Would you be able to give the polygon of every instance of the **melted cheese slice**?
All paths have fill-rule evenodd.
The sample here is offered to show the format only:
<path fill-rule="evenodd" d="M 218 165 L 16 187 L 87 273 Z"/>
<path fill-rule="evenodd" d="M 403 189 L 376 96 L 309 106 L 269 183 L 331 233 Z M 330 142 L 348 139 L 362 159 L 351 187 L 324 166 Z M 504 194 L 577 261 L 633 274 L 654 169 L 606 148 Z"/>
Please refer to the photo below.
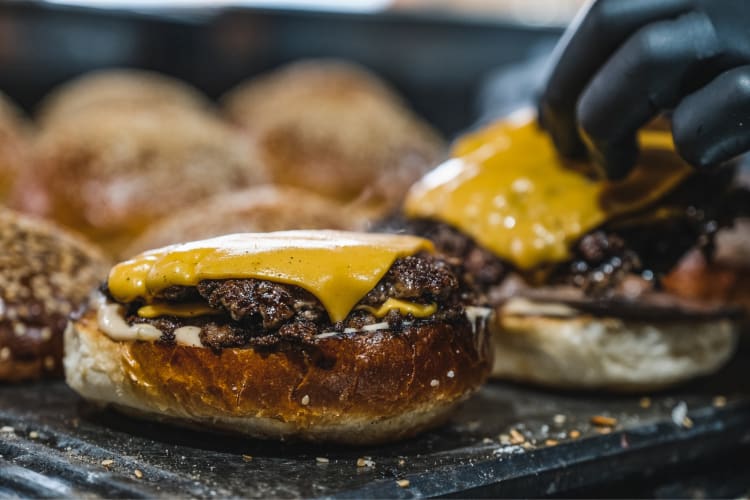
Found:
<path fill-rule="evenodd" d="M 402 316 L 410 314 L 417 318 L 422 318 L 429 317 L 437 311 L 437 304 L 433 303 L 429 304 L 421 304 L 409 302 L 393 298 L 389 298 L 377 308 L 363 305 L 358 307 L 358 309 L 366 310 L 378 318 L 384 317 L 392 310 L 398 310 Z"/>
<path fill-rule="evenodd" d="M 371 290 L 390 268 L 396 259 L 413 255 L 421 251 L 433 252 L 433 244 L 426 239 L 403 235 L 369 234 L 338 231 L 286 231 L 288 232 L 236 234 L 149 251 L 115 266 L 110 272 L 108 282 L 109 291 L 118 302 L 131 302 L 139 298 L 151 303 L 161 290 L 173 285 L 194 286 L 204 279 L 259 279 L 298 286 L 308 291 L 320 300 L 333 322 L 342 321 L 357 303 Z"/>
<path fill-rule="evenodd" d="M 561 262 L 569 259 L 571 245 L 584 235 L 610 219 L 643 209 L 677 186 L 692 172 L 692 168 L 675 154 L 670 133 L 658 131 L 645 131 L 640 136 L 642 151 L 635 169 L 623 181 L 613 182 L 593 179 L 582 174 L 594 170 L 591 164 L 566 162 L 559 157 L 549 137 L 538 128 L 531 116 L 521 119 L 502 121 L 460 139 L 454 147 L 453 158 L 428 174 L 410 189 L 404 207 L 406 215 L 413 218 L 426 218 L 447 223 L 457 228 L 504 260 L 523 270 L 528 270 L 545 263 Z"/>
<path fill-rule="evenodd" d="M 159 303 L 155 304 L 146 305 L 138 309 L 137 316 L 145 318 L 154 318 L 164 316 L 173 316 L 183 318 L 222 314 L 221 310 L 214 309 L 205 304 L 199 303 L 175 304 Z"/>

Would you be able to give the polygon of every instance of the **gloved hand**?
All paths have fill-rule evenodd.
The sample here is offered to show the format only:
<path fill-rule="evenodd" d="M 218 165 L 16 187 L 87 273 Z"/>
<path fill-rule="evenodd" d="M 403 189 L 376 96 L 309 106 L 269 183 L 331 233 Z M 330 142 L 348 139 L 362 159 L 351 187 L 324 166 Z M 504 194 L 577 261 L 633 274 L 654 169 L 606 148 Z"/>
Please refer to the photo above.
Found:
<path fill-rule="evenodd" d="M 662 111 L 672 110 L 672 131 L 678 153 L 697 168 L 716 165 L 750 149 L 750 0 L 597 0 L 578 16 L 555 49 L 553 65 L 541 97 L 539 114 L 542 125 L 552 136 L 558 149 L 566 156 L 579 157 L 589 152 L 613 179 L 627 175 L 637 156 L 636 131 Z"/>

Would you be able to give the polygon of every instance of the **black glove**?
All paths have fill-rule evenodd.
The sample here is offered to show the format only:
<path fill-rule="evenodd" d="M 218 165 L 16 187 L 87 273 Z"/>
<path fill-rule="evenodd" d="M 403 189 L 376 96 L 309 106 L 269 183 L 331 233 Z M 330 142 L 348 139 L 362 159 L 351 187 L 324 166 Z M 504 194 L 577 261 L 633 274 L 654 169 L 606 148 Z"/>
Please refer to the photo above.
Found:
<path fill-rule="evenodd" d="M 558 149 L 566 156 L 581 157 L 588 151 L 613 179 L 627 175 L 637 156 L 636 131 L 661 112 L 672 110 L 672 132 L 678 152 L 690 163 L 698 167 L 713 166 L 750 149 L 750 0 L 597 0 L 579 16 L 566 32 L 555 50 L 552 67 L 541 98 L 539 114 L 542 125 L 552 136 Z"/>

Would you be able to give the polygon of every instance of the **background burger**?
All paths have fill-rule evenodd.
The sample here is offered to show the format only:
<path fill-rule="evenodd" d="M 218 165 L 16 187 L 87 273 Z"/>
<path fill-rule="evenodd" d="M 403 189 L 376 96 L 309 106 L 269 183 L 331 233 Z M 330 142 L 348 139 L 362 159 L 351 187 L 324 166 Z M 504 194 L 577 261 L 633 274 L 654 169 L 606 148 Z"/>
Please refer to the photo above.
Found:
<path fill-rule="evenodd" d="M 452 159 L 424 177 L 409 192 L 404 207 L 406 230 L 432 239 L 441 251 L 464 260 L 468 281 L 482 293 L 484 302 L 496 308 L 494 335 L 496 351 L 493 375 L 559 387 L 643 390 L 658 388 L 718 369 L 735 349 L 737 311 L 719 302 L 694 302 L 661 290 L 659 278 L 693 247 L 711 255 L 714 234 L 719 228 L 731 225 L 739 212 L 747 209 L 748 191 L 733 186 L 731 169 L 712 173 L 696 172 L 674 153 L 669 133 L 645 130 L 640 136 L 642 152 L 632 173 L 620 182 L 600 180 L 593 164 L 564 162 L 557 154 L 551 142 L 529 115 L 519 115 L 458 140 Z"/>

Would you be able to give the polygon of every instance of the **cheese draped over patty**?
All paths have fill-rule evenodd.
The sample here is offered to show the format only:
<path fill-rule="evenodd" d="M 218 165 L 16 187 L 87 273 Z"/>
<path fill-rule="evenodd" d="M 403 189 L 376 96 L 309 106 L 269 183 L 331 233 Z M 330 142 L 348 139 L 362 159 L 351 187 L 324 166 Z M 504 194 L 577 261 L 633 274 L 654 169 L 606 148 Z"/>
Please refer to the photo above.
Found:
<path fill-rule="evenodd" d="M 450 224 L 471 237 L 479 244 L 519 269 L 528 270 L 543 264 L 562 262 L 569 259 L 572 244 L 587 233 L 611 219 L 642 210 L 661 198 L 691 174 L 692 168 L 675 154 L 671 134 L 665 131 L 643 131 L 640 136 L 641 150 L 636 166 L 623 181 L 610 181 L 594 178 L 594 165 L 563 160 L 557 153 L 549 136 L 539 129 L 531 116 L 520 119 L 501 121 L 459 139 L 453 150 L 453 158 L 429 173 L 409 190 L 403 210 L 408 217 L 432 219 Z"/>
<path fill-rule="evenodd" d="M 128 303 L 139 299 L 149 303 L 157 299 L 159 292 L 171 286 L 196 286 L 200 281 L 210 279 L 257 279 L 298 286 L 313 294 L 324 306 L 333 322 L 344 320 L 354 306 L 375 286 L 390 268 L 396 259 L 414 255 L 422 251 L 433 252 L 435 247 L 426 239 L 404 235 L 371 234 L 337 231 L 286 231 L 282 232 L 236 234 L 148 251 L 115 266 L 108 276 L 108 291 L 117 302 Z"/>

